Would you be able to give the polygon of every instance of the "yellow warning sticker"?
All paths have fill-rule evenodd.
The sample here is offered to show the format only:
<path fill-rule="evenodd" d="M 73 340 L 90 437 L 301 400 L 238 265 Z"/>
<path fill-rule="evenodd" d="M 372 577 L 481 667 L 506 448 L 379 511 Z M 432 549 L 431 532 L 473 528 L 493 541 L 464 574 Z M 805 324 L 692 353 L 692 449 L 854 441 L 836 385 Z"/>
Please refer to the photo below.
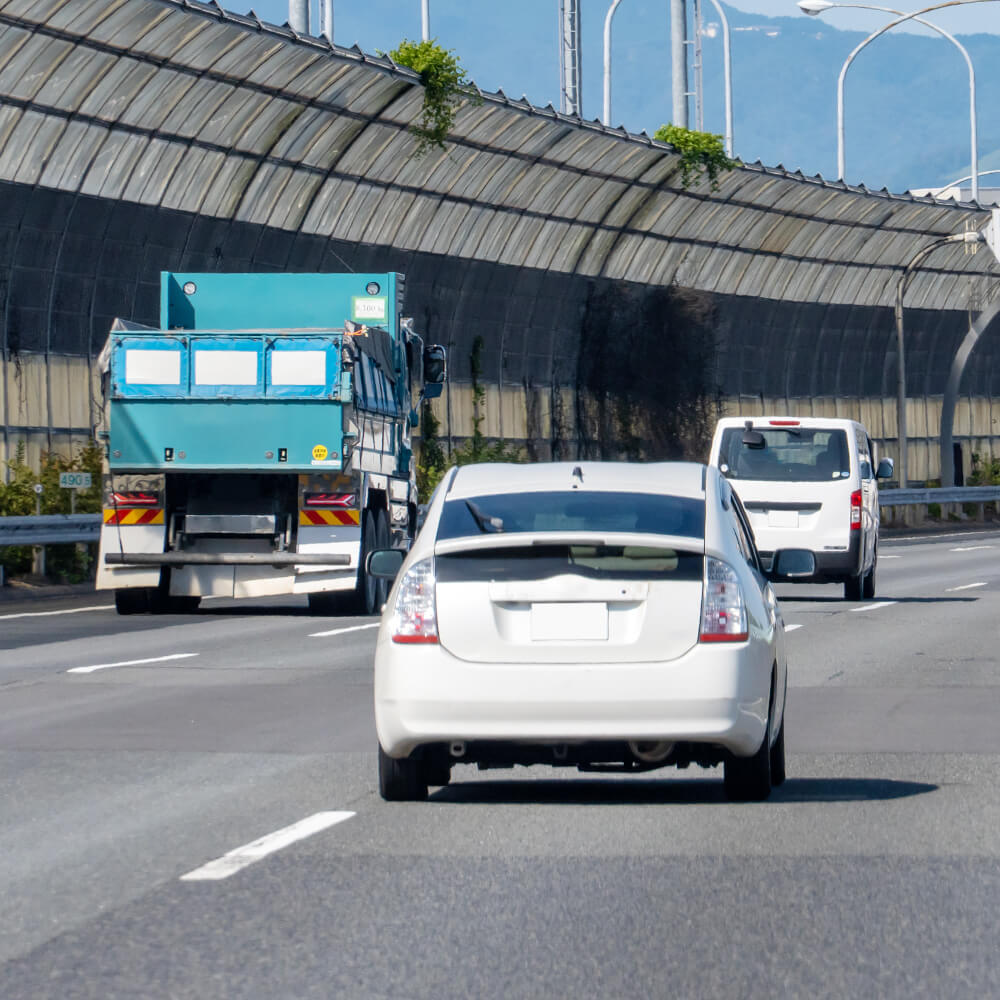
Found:
<path fill-rule="evenodd" d="M 312 450 L 312 458 L 317 461 L 322 461 L 326 459 L 328 454 L 328 450 L 327 447 L 321 444 L 316 444 Z"/>

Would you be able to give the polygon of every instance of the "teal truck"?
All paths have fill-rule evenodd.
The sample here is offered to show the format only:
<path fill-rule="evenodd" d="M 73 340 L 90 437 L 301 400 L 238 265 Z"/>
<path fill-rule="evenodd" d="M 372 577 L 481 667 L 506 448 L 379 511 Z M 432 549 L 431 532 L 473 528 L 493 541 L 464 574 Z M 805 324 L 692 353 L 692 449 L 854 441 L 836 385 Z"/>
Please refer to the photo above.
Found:
<path fill-rule="evenodd" d="M 252 597 L 305 594 L 313 611 L 375 613 L 385 601 L 385 583 L 367 576 L 364 557 L 374 548 L 408 548 L 417 528 L 417 500 L 411 440 L 419 397 L 439 396 L 445 376 L 445 353 L 440 346 L 426 346 L 401 313 L 405 278 L 399 274 L 240 274 L 163 272 L 159 329 L 116 319 L 99 363 L 106 405 L 108 468 L 96 587 L 114 591 L 119 614 L 194 610 L 203 596 Z"/>

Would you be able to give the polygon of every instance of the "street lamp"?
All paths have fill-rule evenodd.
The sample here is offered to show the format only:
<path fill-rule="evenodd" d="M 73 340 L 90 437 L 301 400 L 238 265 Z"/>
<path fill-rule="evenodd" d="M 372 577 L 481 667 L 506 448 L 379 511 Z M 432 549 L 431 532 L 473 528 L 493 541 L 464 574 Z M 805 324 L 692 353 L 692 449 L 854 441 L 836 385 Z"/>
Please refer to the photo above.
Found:
<path fill-rule="evenodd" d="M 725 141 L 727 156 L 733 157 L 733 121 L 731 63 L 730 28 L 727 16 L 718 0 L 711 0 L 720 18 L 723 28 L 724 77 L 725 99 Z M 606 15 L 604 25 L 604 90 L 603 121 L 606 126 L 611 126 L 611 26 L 613 17 L 622 0 L 612 0 Z"/>
<path fill-rule="evenodd" d="M 906 397 L 903 300 L 906 288 L 914 271 L 925 258 L 934 251 L 949 244 L 960 243 L 977 243 L 985 240 L 983 234 L 974 230 L 938 239 L 925 246 L 912 257 L 897 281 L 895 301 L 895 318 L 897 345 L 897 434 L 899 453 L 897 467 L 899 474 L 899 484 L 904 490 L 907 486 L 907 446 Z"/>
<path fill-rule="evenodd" d="M 797 6 L 808 15 L 815 16 L 831 9 L 849 8 L 868 9 L 896 15 L 898 19 L 871 34 L 852 51 L 843 64 L 838 79 L 837 101 L 838 157 L 838 174 L 840 179 L 844 179 L 846 170 L 845 159 L 844 115 L 844 83 L 847 71 L 860 51 L 882 34 L 904 21 L 913 20 L 930 28 L 949 40 L 959 49 L 967 64 L 969 73 L 970 135 L 972 199 L 978 202 L 978 153 L 975 73 L 972 61 L 965 47 L 951 34 L 933 23 L 923 19 L 919 15 L 945 7 L 978 2 L 996 2 L 996 0 L 951 0 L 908 14 L 890 8 L 864 3 L 834 3 L 829 0 L 799 0 Z"/>
<path fill-rule="evenodd" d="M 974 180 L 971 174 L 949 182 L 937 188 L 931 190 L 935 197 L 940 197 L 942 192 L 954 187 L 959 187 L 967 181 Z M 994 169 L 992 170 L 978 171 L 978 177 L 1000 174 L 1000 170 Z"/>

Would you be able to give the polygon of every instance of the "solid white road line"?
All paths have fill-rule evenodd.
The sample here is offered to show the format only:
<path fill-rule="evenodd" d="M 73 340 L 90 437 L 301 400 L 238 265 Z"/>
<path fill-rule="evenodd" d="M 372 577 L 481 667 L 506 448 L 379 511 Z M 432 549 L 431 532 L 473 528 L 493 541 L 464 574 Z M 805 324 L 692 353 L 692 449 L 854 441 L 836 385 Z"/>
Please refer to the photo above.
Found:
<path fill-rule="evenodd" d="M 981 550 L 994 548 L 994 545 L 977 545 L 975 546 L 964 546 L 951 548 L 949 551 L 954 552 L 964 552 Z"/>
<path fill-rule="evenodd" d="M 803 627 L 801 624 L 787 624 L 784 629 L 786 633 L 789 632 L 794 631 Z"/>
<path fill-rule="evenodd" d="M 98 606 L 91 606 L 76 608 L 35 612 L 26 612 L 0 615 L 0 620 L 4 620 L 40 617 L 73 614 L 86 612 L 90 612 L 114 610 L 114 604 Z"/>
<path fill-rule="evenodd" d="M 894 605 L 898 603 L 897 601 L 883 601 L 859 606 L 851 609 L 852 612 L 865 612 Z"/>
<path fill-rule="evenodd" d="M 975 583 L 968 584 L 950 588 L 946 588 L 946 592 L 954 592 L 983 587 L 987 586 L 988 582 L 977 582 Z"/>
<path fill-rule="evenodd" d="M 66 673 L 75 673 L 86 674 L 105 669 L 162 662 L 195 657 L 199 653 L 179 653 L 159 657 L 139 659 L 71 668 Z"/>
<path fill-rule="evenodd" d="M 310 637 L 322 637 L 335 636 L 361 630 L 365 630 L 379 627 L 379 622 L 367 624 L 319 632 L 310 634 Z"/>
<path fill-rule="evenodd" d="M 289 826 L 264 836 L 232 851 L 180 877 L 184 881 L 220 880 L 227 878 L 242 869 L 281 849 L 355 816 L 355 812 L 339 811 L 317 813 Z"/>
<path fill-rule="evenodd" d="M 902 558 L 898 555 L 880 555 L 879 558 L 881 560 L 886 560 L 897 559 Z"/>

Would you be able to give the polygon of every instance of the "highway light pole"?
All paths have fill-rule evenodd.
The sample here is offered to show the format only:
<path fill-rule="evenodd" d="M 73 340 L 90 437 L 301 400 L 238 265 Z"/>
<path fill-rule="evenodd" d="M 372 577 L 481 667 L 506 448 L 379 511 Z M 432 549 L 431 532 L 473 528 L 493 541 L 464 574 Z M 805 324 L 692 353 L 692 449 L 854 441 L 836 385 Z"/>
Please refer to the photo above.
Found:
<path fill-rule="evenodd" d="M 897 346 L 897 435 L 899 452 L 897 466 L 900 488 L 907 488 L 907 457 L 906 384 L 904 342 L 904 318 L 903 301 L 906 288 L 914 271 L 926 257 L 939 248 L 956 243 L 977 243 L 984 240 L 984 236 L 978 231 L 971 231 L 938 239 L 922 248 L 911 258 L 897 282 L 895 301 L 895 319 Z"/>
<path fill-rule="evenodd" d="M 721 20 L 723 31 L 724 82 L 725 94 L 725 143 L 727 155 L 733 157 L 733 114 L 730 27 L 725 11 L 718 0 L 710 0 Z M 613 17 L 622 0 L 612 0 L 606 14 L 604 25 L 604 90 L 603 121 L 606 126 L 611 126 L 611 29 Z"/>
<path fill-rule="evenodd" d="M 421 0 L 421 13 L 422 41 L 430 41 L 430 23 L 429 0 Z"/>
<path fill-rule="evenodd" d="M 998 0 L 949 0 L 907 14 L 888 8 L 862 3 L 834 3 L 829 0 L 799 0 L 798 6 L 804 13 L 815 16 L 827 10 L 840 7 L 879 10 L 899 17 L 867 37 L 849 55 L 842 66 L 838 80 L 837 98 L 838 106 L 838 177 L 843 180 L 846 173 L 844 131 L 844 83 L 847 71 L 859 52 L 877 38 L 898 25 L 909 20 L 915 20 L 937 32 L 952 42 L 961 52 L 968 66 L 970 81 L 970 98 L 971 166 L 973 183 L 972 200 L 978 200 L 978 154 L 975 79 L 974 67 L 966 49 L 948 32 L 936 25 L 923 19 L 921 15 L 937 10 L 971 3 L 988 2 L 998 2 Z"/>

